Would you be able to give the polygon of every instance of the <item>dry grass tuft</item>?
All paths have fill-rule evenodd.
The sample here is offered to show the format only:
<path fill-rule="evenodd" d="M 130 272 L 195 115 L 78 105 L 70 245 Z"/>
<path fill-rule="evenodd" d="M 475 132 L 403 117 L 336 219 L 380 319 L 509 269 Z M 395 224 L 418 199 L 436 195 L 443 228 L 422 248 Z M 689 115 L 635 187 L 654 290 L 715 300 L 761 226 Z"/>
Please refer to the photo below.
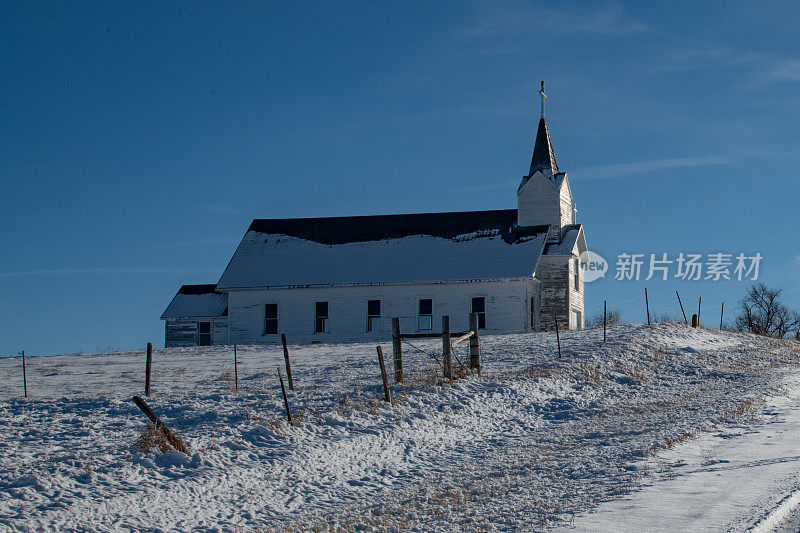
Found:
<path fill-rule="evenodd" d="M 744 417 L 754 418 L 756 411 L 756 405 L 760 399 L 756 397 L 752 397 L 744 400 L 735 407 L 727 411 L 723 415 L 723 419 L 736 419 Z"/>
<path fill-rule="evenodd" d="M 592 382 L 599 387 L 602 387 L 604 384 L 600 370 L 600 366 L 593 366 L 586 364 L 582 364 L 580 368 L 585 378 Z"/>
<path fill-rule="evenodd" d="M 139 437 L 135 442 L 133 446 L 135 450 L 144 453 L 150 453 L 157 449 L 163 453 L 169 451 L 170 447 L 163 432 L 152 424 L 148 424 L 140 429 L 140 433 Z"/>

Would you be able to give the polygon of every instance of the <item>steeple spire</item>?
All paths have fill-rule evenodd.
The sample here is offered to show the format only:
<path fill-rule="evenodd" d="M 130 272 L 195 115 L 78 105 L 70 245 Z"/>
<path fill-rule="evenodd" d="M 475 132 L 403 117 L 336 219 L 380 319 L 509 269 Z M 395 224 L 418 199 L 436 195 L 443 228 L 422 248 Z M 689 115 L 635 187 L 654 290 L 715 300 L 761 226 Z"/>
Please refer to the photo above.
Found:
<path fill-rule="evenodd" d="M 544 81 L 542 81 L 539 93 L 541 100 L 541 116 L 538 127 L 530 169 L 529 176 L 532 176 L 535 172 L 540 171 L 545 174 L 555 175 L 559 172 L 549 132 L 544 116 L 544 107 L 547 96 L 544 91 Z"/>

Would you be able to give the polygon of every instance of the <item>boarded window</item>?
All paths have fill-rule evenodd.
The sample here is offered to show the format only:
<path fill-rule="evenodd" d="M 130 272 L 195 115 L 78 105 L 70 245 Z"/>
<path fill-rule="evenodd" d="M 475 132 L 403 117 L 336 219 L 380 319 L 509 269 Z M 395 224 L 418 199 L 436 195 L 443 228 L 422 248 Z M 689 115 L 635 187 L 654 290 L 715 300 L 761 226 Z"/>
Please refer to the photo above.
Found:
<path fill-rule="evenodd" d="M 316 302 L 315 307 L 315 333 L 321 333 L 328 332 L 328 323 L 329 317 L 328 306 L 328 302 Z"/>
<path fill-rule="evenodd" d="M 271 335 L 278 333 L 278 304 L 265 304 L 265 318 L 264 335 Z"/>
<path fill-rule="evenodd" d="M 367 305 L 367 332 L 380 331 L 381 302 L 380 300 L 368 300 Z"/>
<path fill-rule="evenodd" d="M 582 329 L 582 314 L 581 312 L 577 310 L 573 310 L 573 316 L 574 324 L 576 329 Z"/>
<path fill-rule="evenodd" d="M 472 300 L 471 309 L 471 313 L 477 314 L 478 321 L 478 325 L 479 329 L 486 329 L 485 297 L 473 297 Z"/>
<path fill-rule="evenodd" d="M 574 278 L 574 289 L 576 292 L 580 292 L 580 288 L 579 267 L 579 263 L 577 258 L 573 258 Z"/>
<path fill-rule="evenodd" d="M 536 298 L 531 298 L 530 301 L 530 328 L 533 329 L 535 328 L 536 320 Z"/>
<path fill-rule="evenodd" d="M 211 322 L 198 322 L 198 345 L 203 346 L 207 346 L 211 345 Z"/>
<path fill-rule="evenodd" d="M 432 299 L 419 299 L 418 316 L 418 330 L 432 330 Z"/>

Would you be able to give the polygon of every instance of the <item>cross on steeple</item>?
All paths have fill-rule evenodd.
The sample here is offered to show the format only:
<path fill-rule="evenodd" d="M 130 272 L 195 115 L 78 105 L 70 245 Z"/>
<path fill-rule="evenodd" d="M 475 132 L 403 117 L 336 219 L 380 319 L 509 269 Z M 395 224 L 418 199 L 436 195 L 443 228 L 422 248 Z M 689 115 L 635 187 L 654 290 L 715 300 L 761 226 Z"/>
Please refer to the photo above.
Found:
<path fill-rule="evenodd" d="M 544 81 L 541 81 L 541 88 L 539 92 L 539 93 L 541 100 L 541 118 L 544 118 L 545 115 L 544 110 L 545 105 L 545 101 L 547 98 L 547 96 L 544 91 Z"/>

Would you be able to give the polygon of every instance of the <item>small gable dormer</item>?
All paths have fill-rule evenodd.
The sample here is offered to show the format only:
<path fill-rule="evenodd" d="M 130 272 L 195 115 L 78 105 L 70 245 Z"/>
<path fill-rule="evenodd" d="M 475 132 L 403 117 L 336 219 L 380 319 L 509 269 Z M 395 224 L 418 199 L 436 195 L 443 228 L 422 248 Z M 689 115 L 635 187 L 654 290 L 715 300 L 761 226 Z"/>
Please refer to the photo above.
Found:
<path fill-rule="evenodd" d="M 542 104 L 542 115 L 539 122 L 529 173 L 523 177 L 517 193 L 518 199 L 518 224 L 522 226 L 551 225 L 548 235 L 548 242 L 557 242 L 561 240 L 562 229 L 573 222 L 573 200 L 566 173 L 559 170 L 544 113 L 544 108 Z M 541 96 L 544 103 L 544 87 L 542 82 Z"/>

